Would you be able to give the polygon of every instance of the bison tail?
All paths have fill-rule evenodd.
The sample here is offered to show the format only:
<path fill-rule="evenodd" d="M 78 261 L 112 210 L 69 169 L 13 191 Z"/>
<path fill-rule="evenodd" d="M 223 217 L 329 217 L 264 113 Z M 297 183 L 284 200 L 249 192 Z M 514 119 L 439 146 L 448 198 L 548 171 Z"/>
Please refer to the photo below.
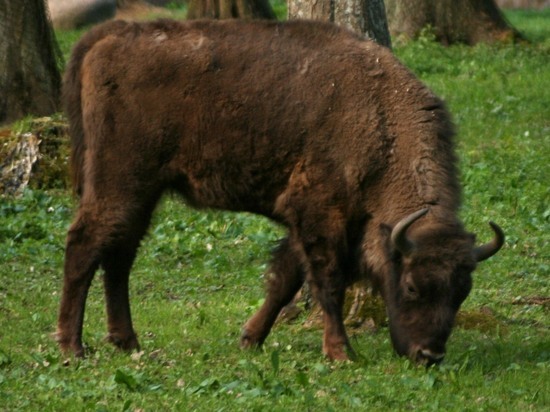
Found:
<path fill-rule="evenodd" d="M 81 98 L 81 69 L 85 56 L 97 42 L 109 35 L 116 35 L 128 27 L 129 23 L 120 20 L 116 20 L 96 27 L 84 35 L 74 48 L 63 78 L 63 91 L 62 96 L 64 109 L 68 119 L 71 142 L 70 171 L 71 180 L 74 192 L 80 197 L 84 184 L 83 180 L 84 160 L 86 148 L 86 139 L 84 131 Z"/>

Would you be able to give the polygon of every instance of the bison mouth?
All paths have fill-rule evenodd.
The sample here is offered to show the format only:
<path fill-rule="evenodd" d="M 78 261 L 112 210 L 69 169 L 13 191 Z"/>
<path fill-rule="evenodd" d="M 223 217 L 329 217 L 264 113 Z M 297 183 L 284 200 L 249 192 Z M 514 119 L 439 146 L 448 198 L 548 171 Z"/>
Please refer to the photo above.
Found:
<path fill-rule="evenodd" d="M 413 347 L 409 353 L 409 357 L 417 363 L 421 365 L 425 365 L 427 367 L 437 364 L 441 363 L 445 356 L 445 352 L 439 352 L 433 351 L 427 348 Z"/>
<path fill-rule="evenodd" d="M 442 340 L 443 343 L 439 343 L 432 339 L 430 345 L 413 343 L 408 337 L 408 335 L 400 328 L 390 325 L 390 335 L 392 344 L 394 349 L 398 355 L 407 357 L 418 364 L 427 366 L 428 367 L 442 362 L 445 356 L 445 345 L 446 339 Z"/>

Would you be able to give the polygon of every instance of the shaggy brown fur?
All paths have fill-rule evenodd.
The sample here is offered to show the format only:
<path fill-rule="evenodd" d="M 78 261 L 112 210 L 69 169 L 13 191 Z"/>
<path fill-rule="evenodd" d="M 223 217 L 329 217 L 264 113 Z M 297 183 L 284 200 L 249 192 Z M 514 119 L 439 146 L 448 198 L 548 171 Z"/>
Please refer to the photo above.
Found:
<path fill-rule="evenodd" d="M 138 247 L 159 197 L 167 190 L 178 191 L 193 206 L 259 213 L 287 226 L 289 233 L 274 254 L 267 298 L 262 308 L 245 326 L 241 342 L 244 347 L 262 344 L 282 307 L 289 302 L 307 278 L 325 313 L 324 353 L 332 359 L 346 359 L 352 351 L 342 322 L 342 304 L 345 288 L 358 275 L 369 276 L 386 299 L 395 349 L 416 358 L 441 356 L 456 310 L 469 290 L 469 281 L 476 259 L 472 236 L 465 232 L 456 217 L 460 195 L 453 144 L 453 127 L 442 102 L 397 61 L 390 51 L 329 24 L 310 22 L 274 22 L 200 21 L 181 23 L 168 20 L 144 23 L 111 22 L 93 29 L 77 44 L 65 76 L 64 97 L 72 134 L 72 169 L 75 188 L 81 198 L 78 212 L 68 235 L 65 265 L 65 279 L 57 333 L 61 348 L 83 354 L 81 338 L 85 300 L 93 274 L 99 266 L 104 267 L 109 339 L 124 350 L 138 347 L 131 321 L 128 297 L 128 275 Z M 429 207 L 430 212 L 407 231 L 414 247 L 402 250 L 390 241 L 391 228 L 415 211 Z M 498 250 L 501 237 L 480 255 L 484 258 Z M 402 297 L 403 290 L 413 290 L 417 299 Z"/>

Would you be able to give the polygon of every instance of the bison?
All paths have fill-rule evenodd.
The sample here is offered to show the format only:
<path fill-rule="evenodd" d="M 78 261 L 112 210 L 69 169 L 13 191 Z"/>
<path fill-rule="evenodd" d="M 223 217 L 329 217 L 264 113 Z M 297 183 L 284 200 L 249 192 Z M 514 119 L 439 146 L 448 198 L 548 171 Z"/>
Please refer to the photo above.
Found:
<path fill-rule="evenodd" d="M 108 323 L 108 340 L 126 351 L 139 347 L 131 319 L 128 291 L 129 272 L 158 200 L 166 191 L 178 192 L 191 206 L 257 213 L 285 226 L 289 233 L 275 250 L 269 270 L 265 303 L 243 328 L 241 347 L 254 347 L 262 345 L 280 312 L 307 280 L 324 313 L 323 353 L 335 361 L 354 357 L 345 329 L 342 310 L 346 287 L 357 279 L 366 277 L 385 299 L 392 341 L 396 352 L 426 364 L 441 361 L 457 310 L 470 292 L 475 265 L 496 253 L 504 243 L 504 232 L 493 222 L 494 239 L 476 247 L 474 235 L 466 232 L 457 215 L 461 200 L 452 122 L 444 104 L 385 48 L 332 25 L 307 21 L 278 22 L 203 21 L 183 22 L 163 20 L 143 23 L 110 22 L 90 30 L 75 47 L 64 78 L 64 100 L 72 139 L 71 171 L 80 206 L 67 236 L 63 289 L 56 336 L 63 351 L 83 356 L 82 331 L 86 296 L 95 271 L 103 267 Z"/>

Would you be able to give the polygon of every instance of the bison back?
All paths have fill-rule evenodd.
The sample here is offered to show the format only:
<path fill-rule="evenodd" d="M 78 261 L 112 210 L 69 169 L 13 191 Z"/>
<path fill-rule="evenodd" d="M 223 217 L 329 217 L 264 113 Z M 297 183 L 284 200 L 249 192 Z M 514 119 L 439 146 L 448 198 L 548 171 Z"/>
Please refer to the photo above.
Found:
<path fill-rule="evenodd" d="M 101 26 L 78 44 L 66 80 L 66 97 L 73 136 L 73 170 L 82 170 L 82 147 L 93 152 L 95 178 L 101 180 L 115 160 L 118 173 L 126 173 L 134 180 L 175 187 L 195 205 L 258 212 L 272 217 L 275 200 L 285 189 L 292 174 L 299 168 L 307 170 L 306 180 L 333 182 L 333 186 L 351 188 L 346 192 L 357 193 L 367 179 L 373 182 L 381 179 L 388 167 L 399 127 L 409 133 L 419 122 L 416 113 L 427 107 L 441 106 L 441 102 L 397 61 L 389 50 L 332 25 L 313 22 L 271 22 L 209 21 L 179 22 L 164 20 L 147 23 L 120 23 Z M 82 116 L 75 108 L 79 99 Z"/>

